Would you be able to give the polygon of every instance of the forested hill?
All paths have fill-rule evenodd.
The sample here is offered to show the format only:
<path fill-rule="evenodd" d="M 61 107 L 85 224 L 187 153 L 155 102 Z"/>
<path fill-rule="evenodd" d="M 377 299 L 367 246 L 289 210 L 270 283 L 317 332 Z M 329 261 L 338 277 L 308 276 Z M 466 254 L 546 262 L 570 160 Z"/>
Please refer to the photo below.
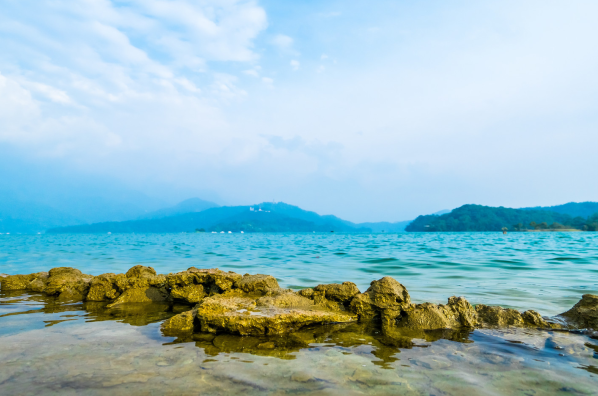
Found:
<path fill-rule="evenodd" d="M 537 207 L 521 208 L 527 210 L 538 210 L 555 212 L 569 215 L 573 217 L 580 217 L 587 218 L 597 213 L 598 213 L 598 202 L 572 202 L 561 205 L 545 207 Z"/>
<path fill-rule="evenodd" d="M 109 222 L 54 228 L 47 231 L 49 233 L 154 233 L 179 232 L 192 232 L 196 230 L 212 231 L 255 232 L 331 232 L 371 232 L 371 229 L 362 227 L 334 216 L 321 216 L 314 212 L 306 211 L 298 207 L 282 203 L 264 203 L 253 206 L 228 206 L 212 208 L 200 212 L 190 213 L 156 219 L 148 219 L 118 222 Z"/>
<path fill-rule="evenodd" d="M 491 207 L 479 205 L 464 205 L 446 214 L 439 216 L 435 215 L 419 216 L 405 230 L 411 232 L 471 231 L 501 231 L 504 227 L 510 230 L 570 228 L 595 231 L 598 224 L 598 214 L 586 219 L 549 211 L 525 209 L 515 209 L 500 207 Z"/>

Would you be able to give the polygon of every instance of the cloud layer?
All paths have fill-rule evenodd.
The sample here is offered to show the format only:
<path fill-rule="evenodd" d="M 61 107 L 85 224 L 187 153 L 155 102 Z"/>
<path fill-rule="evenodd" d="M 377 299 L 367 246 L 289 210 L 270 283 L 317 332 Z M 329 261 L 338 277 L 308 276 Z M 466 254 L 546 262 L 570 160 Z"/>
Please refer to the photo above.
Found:
<path fill-rule="evenodd" d="M 232 204 L 277 199 L 358 221 L 399 220 L 467 203 L 525 206 L 598 199 L 598 187 L 589 182 L 596 167 L 598 80 L 597 27 L 593 20 L 598 6 L 589 0 L 561 3 L 500 1 L 428 6 L 397 2 L 373 6 L 365 2 L 305 4 L 226 0 L 132 0 L 38 1 L 34 14 L 23 1 L 7 0 L 0 7 L 0 142 L 19 149 L 25 158 L 58 162 L 92 174 L 112 177 L 154 194 L 158 185 L 190 193 L 211 190 Z"/>

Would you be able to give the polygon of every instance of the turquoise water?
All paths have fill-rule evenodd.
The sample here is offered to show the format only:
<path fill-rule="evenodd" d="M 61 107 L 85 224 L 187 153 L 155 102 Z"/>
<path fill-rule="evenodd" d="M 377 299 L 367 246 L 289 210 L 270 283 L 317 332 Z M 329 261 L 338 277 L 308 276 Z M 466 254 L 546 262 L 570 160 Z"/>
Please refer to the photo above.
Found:
<path fill-rule="evenodd" d="M 425 332 L 413 339 L 413 346 L 397 346 L 386 342 L 377 323 L 321 326 L 300 331 L 304 343 L 265 351 L 258 346 L 271 339 L 225 335 L 196 334 L 183 340 L 161 335 L 160 322 L 191 307 L 168 304 L 132 304 L 107 310 L 106 303 L 60 303 L 42 294 L 0 291 L 0 394 L 20 395 L 55 394 L 140 394 L 205 395 L 254 394 L 363 395 L 367 394 L 450 395 L 476 394 L 511 395 L 595 394 L 598 387 L 598 341 L 585 334 L 517 328 Z M 263 273 L 275 275 L 282 287 L 301 288 L 324 283 L 352 281 L 364 292 L 372 280 L 391 275 L 406 286 L 415 302 L 444 302 L 452 295 L 464 295 L 470 302 L 537 310 L 548 317 L 569 309 L 585 293 L 598 294 L 598 233 L 525 233 L 504 235 L 495 233 L 431 234 L 209 234 L 125 235 L 0 235 L 0 273 L 13 274 L 43 271 L 59 266 L 71 266 L 93 275 L 109 272 L 124 272 L 135 264 L 151 265 L 160 273 L 177 272 L 189 267 L 226 269 L 241 273 Z"/>
<path fill-rule="evenodd" d="M 192 266 L 200 268 L 217 268 L 243 273 L 265 273 L 277 277 L 281 286 L 293 288 L 313 287 L 317 284 L 352 281 L 364 292 L 372 280 L 390 275 L 406 286 L 415 302 L 444 303 L 451 295 L 464 296 L 473 304 L 482 303 L 522 309 L 534 309 L 545 315 L 555 315 L 571 307 L 585 293 L 598 294 L 598 233 L 514 233 L 503 235 L 499 233 L 377 234 L 195 234 L 97 235 L 0 235 L 0 273 L 12 274 L 37 272 L 60 266 L 71 266 L 93 275 L 109 272 L 120 273 L 137 264 L 153 266 L 158 273 L 178 272 Z"/>

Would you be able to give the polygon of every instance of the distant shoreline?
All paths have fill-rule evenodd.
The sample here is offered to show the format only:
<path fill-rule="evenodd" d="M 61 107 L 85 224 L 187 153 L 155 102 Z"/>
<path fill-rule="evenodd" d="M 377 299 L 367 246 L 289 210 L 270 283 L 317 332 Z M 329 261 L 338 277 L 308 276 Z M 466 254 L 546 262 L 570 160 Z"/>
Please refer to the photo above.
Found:
<path fill-rule="evenodd" d="M 544 229 L 542 230 L 525 230 L 520 232 L 584 232 L 583 230 L 575 229 Z M 518 232 L 516 231 L 511 231 L 514 232 Z"/>

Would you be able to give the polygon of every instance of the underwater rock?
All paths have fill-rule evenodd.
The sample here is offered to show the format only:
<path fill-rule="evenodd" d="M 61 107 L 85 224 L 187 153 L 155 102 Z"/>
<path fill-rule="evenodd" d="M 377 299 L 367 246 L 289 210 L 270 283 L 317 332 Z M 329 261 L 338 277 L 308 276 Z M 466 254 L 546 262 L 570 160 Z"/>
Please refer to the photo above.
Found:
<path fill-rule="evenodd" d="M 246 293 L 255 293 L 265 295 L 271 292 L 277 291 L 280 288 L 277 281 L 273 276 L 269 275 L 258 274 L 254 275 L 246 274 L 243 277 L 235 282 L 235 287 L 240 289 Z"/>
<path fill-rule="evenodd" d="M 402 306 L 410 304 L 410 297 L 405 287 L 394 279 L 390 277 L 385 277 L 379 280 L 372 281 L 369 288 L 366 292 L 355 295 L 350 304 L 350 311 L 358 315 L 360 320 L 373 318 L 380 315 L 382 310 L 387 309 L 400 310 Z"/>
<path fill-rule="evenodd" d="M 58 296 L 58 301 L 80 301 L 84 300 L 89 290 L 91 281 L 94 276 L 84 274 L 78 269 L 67 267 L 58 267 L 50 270 L 49 275 L 45 283 L 45 287 L 43 290 L 47 295 L 54 296 Z"/>
<path fill-rule="evenodd" d="M 90 288 L 86 298 L 87 301 L 110 301 L 115 299 L 120 296 L 120 295 L 127 285 L 127 279 L 125 275 L 121 274 L 106 273 L 97 276 L 92 279 L 90 283 Z"/>
<path fill-rule="evenodd" d="M 202 332 L 223 332 L 242 335 L 279 335 L 289 333 L 309 325 L 342 322 L 349 322 L 355 320 L 353 316 L 336 312 L 314 309 L 282 308 L 265 304 L 263 300 L 259 307 L 254 299 L 247 297 L 232 297 L 214 296 L 205 299 L 197 308 L 197 317 Z"/>
<path fill-rule="evenodd" d="M 598 330 L 598 295 L 585 294 L 579 302 L 571 309 L 559 315 L 560 316 L 565 318 L 572 324 L 581 328 L 589 328 Z"/>
<path fill-rule="evenodd" d="M 43 282 L 48 276 L 48 272 L 41 272 L 32 274 L 24 275 L 6 275 L 0 279 L 0 283 L 2 290 L 6 291 L 9 290 L 29 290 L 31 282 L 32 282 L 38 279 Z"/>
<path fill-rule="evenodd" d="M 476 305 L 476 311 L 478 315 L 478 321 L 482 324 L 494 326 L 523 326 L 524 322 L 521 313 L 514 309 L 506 308 L 506 309 L 499 306 L 489 306 L 482 304 Z"/>

